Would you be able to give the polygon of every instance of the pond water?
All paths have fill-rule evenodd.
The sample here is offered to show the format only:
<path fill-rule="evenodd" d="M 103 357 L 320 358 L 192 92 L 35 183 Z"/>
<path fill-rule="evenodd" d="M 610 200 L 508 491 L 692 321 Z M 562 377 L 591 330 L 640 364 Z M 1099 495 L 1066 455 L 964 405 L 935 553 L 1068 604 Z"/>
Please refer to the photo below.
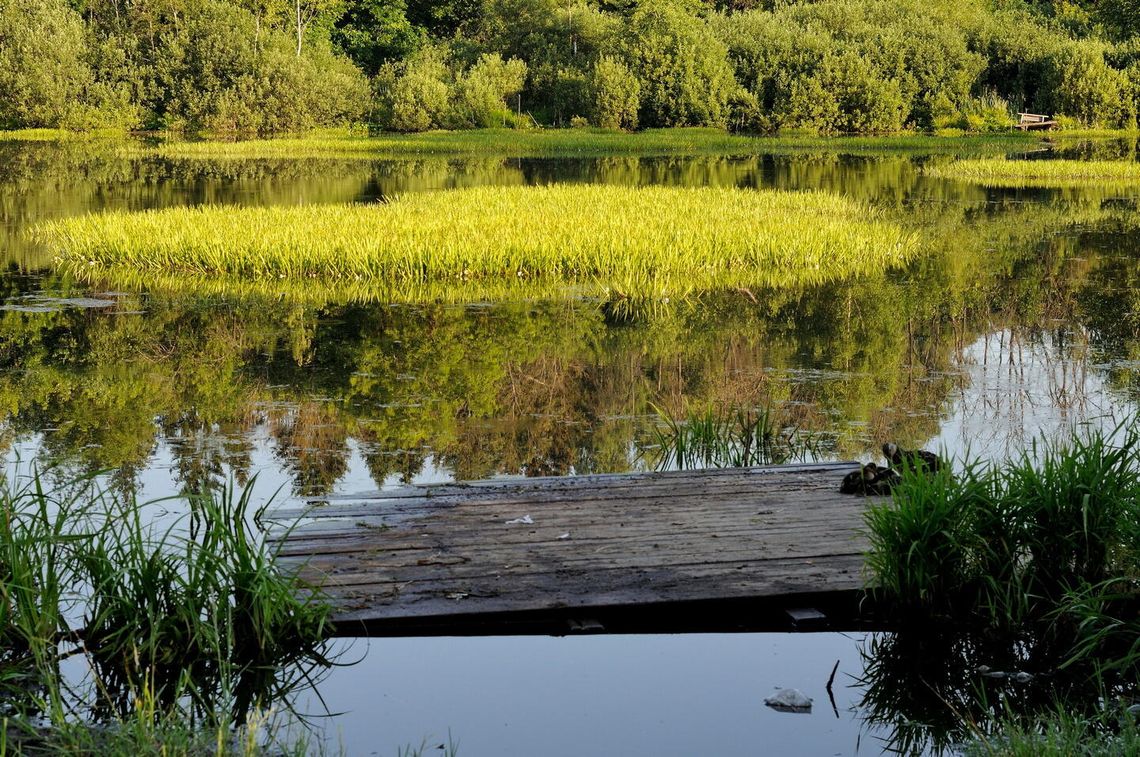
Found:
<path fill-rule="evenodd" d="M 1031 440 L 1085 424 L 1112 426 L 1136 411 L 1140 390 L 1140 189 L 1000 190 L 926 177 L 922 166 L 952 156 L 811 154 L 708 158 L 495 159 L 196 161 L 124 155 L 113 143 L 0 144 L 0 248 L 6 260 L 0 315 L 0 446 L 11 469 L 18 460 L 52 464 L 59 478 L 104 470 L 112 487 L 146 500 L 256 474 L 256 495 L 279 502 L 421 482 L 517 475 L 559 475 L 651 469 L 662 463 L 654 432 L 661 418 L 707 407 L 769 410 L 780 425 L 811 437 L 811 458 L 871 460 L 886 440 L 989 459 L 1016 454 Z M 770 187 L 843 193 L 883 208 L 919 234 L 922 253 L 906 268 L 824 286 L 705 293 L 684 301 L 625 304 L 576 299 L 414 305 L 236 292 L 197 286 L 81 282 L 54 269 L 50 254 L 28 239 L 27 229 L 38 220 L 108 209 L 141 209 L 204 203 L 269 204 L 360 202 L 428 189 L 560 181 Z M 352 753 L 392 753 L 401 744 L 458 738 L 461 754 L 718 753 L 740 750 L 809 754 L 877 753 L 891 734 L 867 725 L 862 689 L 836 686 L 838 719 L 817 691 L 837 658 L 848 678 L 861 676 L 860 636 L 714 636 L 372 640 L 352 646 L 361 664 L 333 671 L 319 690 L 333 712 L 346 712 L 326 727 Z M 805 717 L 768 712 L 761 702 L 774 685 L 814 686 L 817 708 Z M 1033 155 L 1133 156 L 1136 146 L 1106 142 Z"/>

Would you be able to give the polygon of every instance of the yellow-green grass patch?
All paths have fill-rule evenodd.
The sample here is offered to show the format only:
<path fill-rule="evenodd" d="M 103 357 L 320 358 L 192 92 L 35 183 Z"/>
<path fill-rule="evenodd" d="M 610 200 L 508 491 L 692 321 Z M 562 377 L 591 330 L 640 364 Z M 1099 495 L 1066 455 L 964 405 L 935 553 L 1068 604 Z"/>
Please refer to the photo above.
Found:
<path fill-rule="evenodd" d="M 916 246 L 913 236 L 865 204 L 833 194 L 723 188 L 625 187 L 599 185 L 557 185 L 542 187 L 487 187 L 410 194 L 384 203 L 252 208 L 216 206 L 90 215 L 40 224 L 32 234 L 66 262 L 96 271 L 117 268 L 167 275 L 172 273 L 269 280 L 313 280 L 373 287 L 387 299 L 404 299 L 427 284 L 450 283 L 533 282 L 543 288 L 558 283 L 633 296 L 668 296 L 724 287 L 804 285 L 861 275 L 905 262 Z"/>
<path fill-rule="evenodd" d="M 947 137 L 914 134 L 862 137 L 780 136 L 768 137 L 740 135 L 714 128 L 668 128 L 629 133 L 604 129 L 565 129 L 436 131 L 414 134 L 385 133 L 370 137 L 347 133 L 340 135 L 324 133 L 310 136 L 232 141 L 168 142 L 150 147 L 131 147 L 133 151 L 170 158 L 223 159 L 306 158 L 357 158 L 368 159 L 423 155 L 490 155 L 508 157 L 583 157 L 613 155 L 692 155 L 696 154 L 745 155 L 814 151 L 874 154 L 899 151 L 953 153 L 1003 152 L 1031 149 L 1039 144 L 1039 139 L 1025 134 Z"/>
<path fill-rule="evenodd" d="M 983 159 L 958 160 L 946 165 L 928 167 L 927 173 L 933 176 L 998 187 L 1027 187 L 1060 188 L 1085 185 L 1140 185 L 1140 163 L 1132 161 L 1029 160 Z"/>

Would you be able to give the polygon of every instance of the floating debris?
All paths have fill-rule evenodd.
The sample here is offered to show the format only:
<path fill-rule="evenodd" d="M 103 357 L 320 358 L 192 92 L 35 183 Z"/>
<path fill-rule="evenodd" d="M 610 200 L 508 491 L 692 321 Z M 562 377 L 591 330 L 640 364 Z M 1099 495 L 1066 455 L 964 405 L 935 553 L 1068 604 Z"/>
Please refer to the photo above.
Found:
<path fill-rule="evenodd" d="M 532 517 L 528 514 L 521 517 L 506 521 L 506 525 L 512 525 L 521 524 L 530 525 L 534 523 Z"/>
<path fill-rule="evenodd" d="M 810 713 L 812 706 L 812 699 L 799 690 L 794 688 L 778 689 L 773 695 L 764 700 L 765 705 L 781 712 Z"/>
<path fill-rule="evenodd" d="M 39 295 L 30 295 L 22 298 L 22 302 L 7 302 L 0 306 L 0 311 L 35 313 L 46 313 L 57 312 L 65 308 L 70 307 L 85 309 L 94 309 L 110 307 L 119 304 L 114 300 L 82 297 L 62 298 Z"/>

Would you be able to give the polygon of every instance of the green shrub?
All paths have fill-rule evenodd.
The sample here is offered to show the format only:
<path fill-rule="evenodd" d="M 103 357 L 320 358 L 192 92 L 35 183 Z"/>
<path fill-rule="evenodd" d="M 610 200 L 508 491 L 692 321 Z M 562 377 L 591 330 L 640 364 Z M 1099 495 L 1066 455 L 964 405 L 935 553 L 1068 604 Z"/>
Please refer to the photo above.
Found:
<path fill-rule="evenodd" d="M 376 119 L 383 128 L 404 132 L 422 131 L 442 126 L 448 116 L 451 96 L 450 75 L 441 50 L 434 47 L 424 47 L 404 62 L 384 64 L 375 80 L 376 102 L 377 106 Z"/>
<path fill-rule="evenodd" d="M 640 101 L 639 122 L 644 126 L 727 125 L 729 99 L 737 86 L 728 63 L 726 49 L 706 25 L 683 0 L 646 0 L 639 4 L 630 20 L 626 43 L 629 66 L 640 79 Z"/>
<path fill-rule="evenodd" d="M 82 19 L 62 0 L 0 0 L 0 128 L 8 129 L 34 127 L 71 127 L 79 98 L 92 80 L 92 73 L 84 61 L 87 52 Z"/>
<path fill-rule="evenodd" d="M 1131 81 L 1126 73 L 1111 68 L 1105 61 L 1103 47 L 1091 42 L 1082 42 L 1067 45 L 1048 58 L 1046 69 L 1045 83 L 1050 95 L 1045 99 L 1052 113 L 1067 115 L 1086 127 L 1130 128 L 1136 125 L 1136 106 Z"/>
<path fill-rule="evenodd" d="M 593 120 L 597 125 L 606 128 L 637 129 L 640 94 L 640 84 L 637 78 L 623 62 L 613 56 L 602 56 L 594 65 L 590 82 Z"/>
<path fill-rule="evenodd" d="M 522 89 L 526 79 L 526 63 L 515 58 L 505 62 L 499 54 L 483 54 L 475 64 L 463 74 L 457 77 L 452 119 L 454 125 L 464 127 L 482 127 L 505 126 L 509 118 L 511 110 L 506 101 Z"/>

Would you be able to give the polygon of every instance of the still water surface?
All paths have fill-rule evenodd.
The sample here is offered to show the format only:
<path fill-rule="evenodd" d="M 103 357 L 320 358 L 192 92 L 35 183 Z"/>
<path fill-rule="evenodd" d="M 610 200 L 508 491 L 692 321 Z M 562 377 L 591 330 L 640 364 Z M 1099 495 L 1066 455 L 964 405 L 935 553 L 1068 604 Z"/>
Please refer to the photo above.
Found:
<path fill-rule="evenodd" d="M 1016 454 L 1036 436 L 1055 437 L 1078 424 L 1112 425 L 1135 411 L 1140 390 L 1140 255 L 1135 196 L 1124 190 L 999 190 L 926 178 L 921 166 L 947 156 L 809 154 L 739 158 L 611 158 L 584 160 L 177 161 L 121 156 L 112 146 L 0 144 L 0 249 L 6 260 L 0 316 L 0 445 L 8 460 L 52 462 L 61 476 L 108 469 L 113 487 L 148 500 L 220 480 L 257 478 L 256 493 L 279 502 L 421 482 L 509 475 L 557 475 L 649 469 L 662 463 L 653 432 L 661 411 L 677 418 L 694 409 L 768 409 L 781 425 L 807 434 L 811 458 L 871 460 L 884 440 L 992 459 Z M 882 206 L 916 229 L 924 251 L 908 268 L 827 286 L 706 293 L 689 300 L 624 306 L 580 299 L 411 305 L 214 292 L 197 287 L 124 287 L 121 282 L 82 284 L 53 269 L 50 255 L 27 239 L 35 220 L 114 208 L 139 209 L 202 203 L 271 204 L 362 202 L 427 189 L 561 181 L 730 185 L 839 192 Z M 861 636 L 745 634 L 724 636 L 359 640 L 345 656 L 361 663 L 334 671 L 319 687 L 330 711 L 345 713 L 320 726 L 351 754 L 392 754 L 399 744 L 459 740 L 462 754 L 877 754 L 891 730 L 868 726 L 859 686 Z M 817 699 L 812 716 L 768 712 L 761 701 L 777 684 L 798 686 Z M 837 658 L 842 664 L 836 718 L 821 688 Z M 1129 152 L 1131 146 L 1109 145 L 1075 150 Z"/>

